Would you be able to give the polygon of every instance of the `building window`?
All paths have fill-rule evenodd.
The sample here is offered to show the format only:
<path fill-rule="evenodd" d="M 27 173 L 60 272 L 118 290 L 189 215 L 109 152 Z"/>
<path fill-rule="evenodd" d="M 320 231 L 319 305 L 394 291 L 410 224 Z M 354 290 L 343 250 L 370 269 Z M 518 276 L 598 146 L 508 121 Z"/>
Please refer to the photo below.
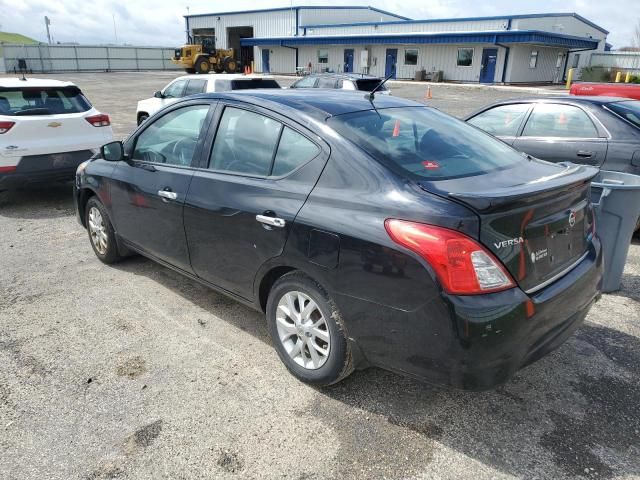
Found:
<path fill-rule="evenodd" d="M 577 68 L 579 64 L 580 58 L 580 54 L 574 54 L 572 66 L 572 68 Z"/>
<path fill-rule="evenodd" d="M 318 52 L 318 63 L 323 64 L 327 64 L 328 62 L 328 50 L 326 49 L 319 49 Z"/>
<path fill-rule="evenodd" d="M 532 50 L 530 55 L 529 68 L 531 69 L 535 69 L 537 65 L 538 53 L 538 51 L 536 50 Z"/>
<path fill-rule="evenodd" d="M 418 49 L 405 49 L 405 53 L 404 64 L 407 65 L 417 65 L 418 59 Z"/>
<path fill-rule="evenodd" d="M 472 66 L 473 61 L 474 49 L 472 48 L 459 48 L 457 55 L 457 66 L 467 67 Z"/>

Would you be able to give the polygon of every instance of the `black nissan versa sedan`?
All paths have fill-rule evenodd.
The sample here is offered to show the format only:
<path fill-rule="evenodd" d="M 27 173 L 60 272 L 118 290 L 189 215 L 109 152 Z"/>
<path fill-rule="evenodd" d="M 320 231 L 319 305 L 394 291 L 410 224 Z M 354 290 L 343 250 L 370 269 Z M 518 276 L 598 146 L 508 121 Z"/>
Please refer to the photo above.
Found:
<path fill-rule="evenodd" d="M 431 382 L 469 389 L 486 389 L 506 381 L 515 371 L 559 346 L 578 327 L 600 294 L 602 259 L 589 198 L 590 180 L 598 171 L 588 166 L 549 163 L 528 157 L 481 131 L 432 108 L 395 97 L 329 91 L 257 90 L 249 92 L 210 94 L 191 97 L 164 108 L 135 130 L 125 143 L 115 142 L 102 147 L 101 154 L 78 168 L 74 194 L 79 221 L 87 228 L 91 244 L 100 261 L 111 263 L 137 252 L 266 313 L 269 329 L 278 354 L 292 374 L 304 382 L 325 385 L 341 381 L 355 369 L 373 365 Z"/>

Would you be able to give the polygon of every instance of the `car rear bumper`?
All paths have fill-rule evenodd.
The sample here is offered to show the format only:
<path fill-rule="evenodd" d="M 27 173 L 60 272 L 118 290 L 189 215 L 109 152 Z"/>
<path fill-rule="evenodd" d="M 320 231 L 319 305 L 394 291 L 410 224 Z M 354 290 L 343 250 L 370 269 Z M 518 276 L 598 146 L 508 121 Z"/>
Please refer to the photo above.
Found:
<path fill-rule="evenodd" d="M 367 307 L 357 300 L 340 298 L 338 302 L 348 320 L 351 315 L 363 315 L 367 309 L 369 317 L 378 317 L 376 333 L 349 332 L 368 363 L 432 383 L 473 390 L 485 390 L 506 382 L 517 370 L 537 360 L 561 345 L 582 323 L 592 305 L 600 297 L 603 266 L 600 243 L 596 239 L 587 257 L 571 271 L 557 281 L 532 295 L 528 295 L 518 288 L 479 296 L 448 296 L 431 302 L 414 311 L 403 311 L 368 303 Z"/>
<path fill-rule="evenodd" d="M 32 184 L 36 184 L 59 181 L 72 180 L 79 164 L 93 156 L 94 152 L 91 150 L 82 150 L 78 151 L 41 155 L 36 155 L 20 157 L 15 172 L 4 174 L 0 174 L 0 190 L 5 190 L 18 188 Z"/>

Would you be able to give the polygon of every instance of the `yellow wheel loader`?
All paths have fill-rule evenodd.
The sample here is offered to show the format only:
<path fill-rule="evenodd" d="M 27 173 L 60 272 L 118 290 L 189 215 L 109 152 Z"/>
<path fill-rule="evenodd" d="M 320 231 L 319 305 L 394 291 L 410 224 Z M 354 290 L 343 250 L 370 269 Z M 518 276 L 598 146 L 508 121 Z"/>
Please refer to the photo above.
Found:
<path fill-rule="evenodd" d="M 217 49 L 215 43 L 215 36 L 195 36 L 193 43 L 190 36 L 188 44 L 176 49 L 172 62 L 183 67 L 187 73 L 196 73 L 205 74 L 213 71 L 216 73 L 234 73 L 238 71 L 238 62 L 234 59 L 234 49 Z"/>

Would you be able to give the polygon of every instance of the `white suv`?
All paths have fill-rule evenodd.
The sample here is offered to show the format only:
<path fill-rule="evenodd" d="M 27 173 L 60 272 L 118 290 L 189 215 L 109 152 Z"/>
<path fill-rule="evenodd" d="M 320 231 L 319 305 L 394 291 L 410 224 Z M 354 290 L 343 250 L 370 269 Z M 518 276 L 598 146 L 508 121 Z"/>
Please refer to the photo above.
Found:
<path fill-rule="evenodd" d="M 0 82 L 0 191 L 10 190 L 27 184 L 72 179 L 79 164 L 88 159 L 103 145 L 112 141 L 113 137 L 109 116 L 94 109 L 75 84 L 55 80 L 2 78 Z"/>
<path fill-rule="evenodd" d="M 178 77 L 160 91 L 156 91 L 153 97 L 138 102 L 137 111 L 137 124 L 139 125 L 152 115 L 165 106 L 183 97 L 203 93 L 262 88 L 282 88 L 273 77 L 236 74 L 198 74 Z"/>

